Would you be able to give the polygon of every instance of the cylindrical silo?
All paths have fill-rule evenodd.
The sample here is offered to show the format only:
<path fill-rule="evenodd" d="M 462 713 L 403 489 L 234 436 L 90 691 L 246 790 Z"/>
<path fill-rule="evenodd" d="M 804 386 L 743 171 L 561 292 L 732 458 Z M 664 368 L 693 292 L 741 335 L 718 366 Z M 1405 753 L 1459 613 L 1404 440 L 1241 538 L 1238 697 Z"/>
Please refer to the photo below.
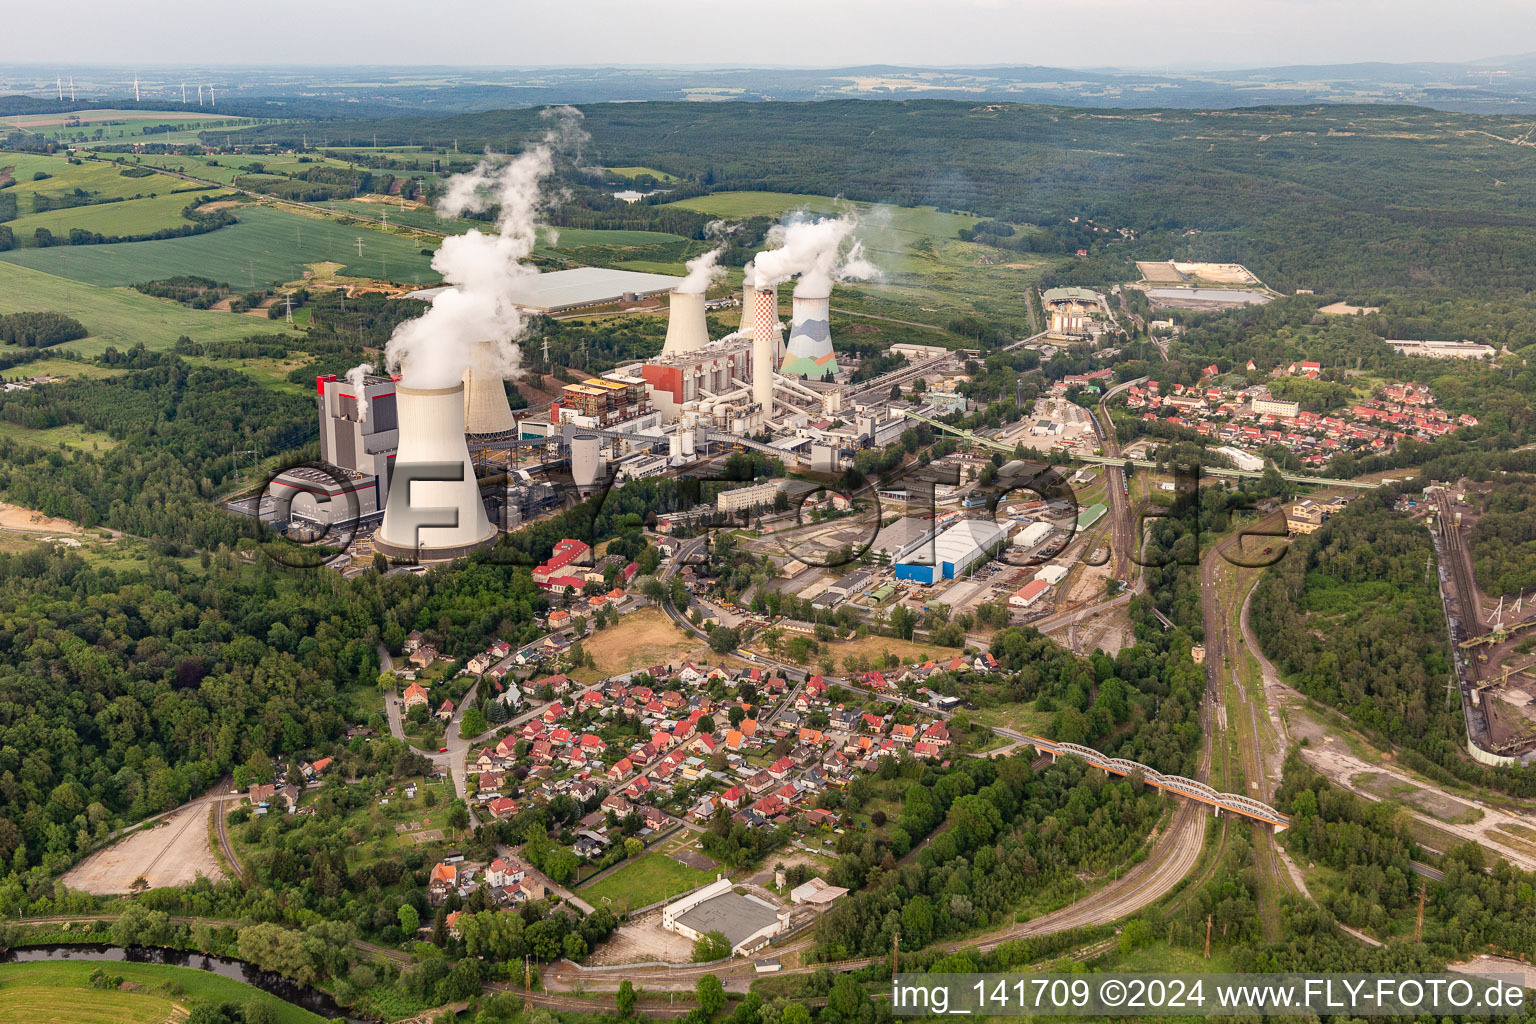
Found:
<path fill-rule="evenodd" d="M 462 384 L 450 388 L 427 389 L 399 386 L 395 394 L 400 438 L 385 513 L 374 542 L 375 548 L 390 557 L 426 561 L 456 558 L 494 541 L 496 534 L 487 516 L 465 440 L 464 389 Z"/>
<path fill-rule="evenodd" d="M 691 458 L 695 456 L 697 451 L 696 440 L 696 433 L 701 428 L 691 427 L 682 432 L 681 443 L 681 450 L 684 457 Z"/>
<path fill-rule="evenodd" d="M 791 326 L 781 370 L 786 376 L 822 379 L 835 375 L 838 369 L 830 335 L 830 296 L 803 296 L 796 294 L 792 300 Z"/>
<path fill-rule="evenodd" d="M 675 433 L 669 437 L 669 457 L 673 459 L 681 458 L 683 452 L 683 439 L 681 433 Z"/>
<path fill-rule="evenodd" d="M 604 468 L 603 461 L 600 451 L 601 439 L 598 435 L 589 433 L 578 433 L 571 438 L 571 464 L 573 480 L 578 487 L 593 487 Z"/>
<path fill-rule="evenodd" d="M 662 355 L 668 355 L 689 351 L 706 346 L 709 342 L 704 293 L 672 291 L 669 295 L 669 317 Z"/>
<path fill-rule="evenodd" d="M 470 365 L 464 372 L 465 390 L 465 429 L 468 434 L 495 434 L 513 431 L 517 428 L 517 422 L 511 411 L 507 397 L 494 342 L 482 342 L 473 346 L 470 353 Z"/>
<path fill-rule="evenodd" d="M 763 416 L 771 418 L 773 407 L 773 388 L 774 370 L 779 324 L 777 314 L 776 294 L 770 290 L 759 290 L 754 296 L 753 356 L 753 399 L 762 409 Z"/>

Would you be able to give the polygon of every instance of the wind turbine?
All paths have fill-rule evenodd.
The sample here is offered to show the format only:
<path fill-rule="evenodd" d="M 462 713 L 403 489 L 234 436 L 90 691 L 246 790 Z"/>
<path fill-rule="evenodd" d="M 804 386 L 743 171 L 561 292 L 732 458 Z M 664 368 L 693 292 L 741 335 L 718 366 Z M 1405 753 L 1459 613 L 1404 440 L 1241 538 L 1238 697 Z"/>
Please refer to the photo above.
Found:
<path fill-rule="evenodd" d="M 135 101 L 140 102 L 139 78 L 136 76 L 134 81 L 135 95 Z"/>
<path fill-rule="evenodd" d="M 183 81 L 181 84 L 181 100 L 184 106 L 186 103 L 186 89 L 185 84 Z"/>
<path fill-rule="evenodd" d="M 74 103 L 76 98 L 75 92 L 75 88 L 73 84 L 72 74 L 69 80 L 71 95 L 71 102 Z"/>
<path fill-rule="evenodd" d="M 214 88 L 210 83 L 209 90 L 210 107 L 216 106 L 216 99 L 214 91 Z"/>
<path fill-rule="evenodd" d="M 58 92 L 58 99 L 62 102 L 62 78 L 56 79 L 56 84 Z"/>
<path fill-rule="evenodd" d="M 203 87 L 200 83 L 197 88 L 198 88 L 198 93 L 199 107 L 203 106 Z"/>

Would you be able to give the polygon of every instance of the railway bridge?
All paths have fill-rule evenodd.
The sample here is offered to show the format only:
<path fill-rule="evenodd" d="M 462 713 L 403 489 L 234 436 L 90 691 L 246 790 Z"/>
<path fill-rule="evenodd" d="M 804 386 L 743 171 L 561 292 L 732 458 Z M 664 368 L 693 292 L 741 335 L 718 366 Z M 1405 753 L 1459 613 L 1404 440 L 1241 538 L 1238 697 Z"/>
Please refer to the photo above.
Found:
<path fill-rule="evenodd" d="M 1240 794 L 1222 793 L 1202 782 L 1180 776 L 1166 775 L 1138 762 L 1109 756 L 1092 748 L 1074 743 L 1054 741 L 1031 736 L 1025 739 L 1040 753 L 1055 759 L 1064 755 L 1077 756 L 1105 772 L 1123 777 L 1139 771 L 1147 784 L 1173 794 L 1269 825 L 1278 833 L 1289 827 L 1288 816 L 1261 802 Z"/>

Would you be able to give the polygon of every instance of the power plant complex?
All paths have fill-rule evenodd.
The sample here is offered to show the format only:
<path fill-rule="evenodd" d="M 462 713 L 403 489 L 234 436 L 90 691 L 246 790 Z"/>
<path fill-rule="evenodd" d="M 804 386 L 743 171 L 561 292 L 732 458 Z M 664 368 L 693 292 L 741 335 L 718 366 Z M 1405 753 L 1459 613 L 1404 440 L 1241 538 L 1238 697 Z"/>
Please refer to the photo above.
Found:
<path fill-rule="evenodd" d="M 711 337 L 705 288 L 690 278 L 669 278 L 667 331 L 656 356 L 565 385 L 548 405 L 514 413 L 508 400 L 501 345 L 491 339 L 469 346 L 461 381 L 452 387 L 412 388 L 398 377 L 357 372 L 316 378 L 321 463 L 285 471 L 269 483 L 259 515 L 281 528 L 320 528 L 347 518 L 372 531 L 372 549 L 400 561 L 435 561 L 458 557 L 495 542 L 497 534 L 553 507 L 566 474 L 578 493 L 613 480 L 647 477 L 688 466 L 722 446 L 757 449 L 792 464 L 838 472 L 858 447 L 886 443 L 913 422 L 886 409 L 887 377 L 853 384 L 841 379 L 830 324 L 830 293 L 794 296 L 788 331 L 780 318 L 778 285 L 743 286 L 738 329 Z M 598 305 L 597 282 L 584 280 L 589 290 L 568 299 Z M 645 294 L 658 294 L 659 275 L 644 275 Z M 553 283 L 529 286 L 530 293 L 567 292 Z M 627 289 L 623 272 L 607 272 L 612 287 Z M 931 368 L 949 355 L 924 353 L 923 367 Z"/>

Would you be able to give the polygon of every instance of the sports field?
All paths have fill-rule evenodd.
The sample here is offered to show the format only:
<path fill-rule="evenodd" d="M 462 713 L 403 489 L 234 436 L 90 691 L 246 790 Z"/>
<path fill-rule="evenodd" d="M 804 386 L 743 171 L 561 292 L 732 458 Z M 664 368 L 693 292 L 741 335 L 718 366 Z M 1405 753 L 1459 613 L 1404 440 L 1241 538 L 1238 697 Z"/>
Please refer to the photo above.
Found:
<path fill-rule="evenodd" d="M 210 311 L 198 311 L 128 289 L 92 285 L 0 260 L 0 313 L 46 310 L 61 312 L 79 319 L 91 333 L 88 337 L 58 347 L 92 357 L 112 345 L 124 352 L 141 340 L 150 349 L 169 349 L 181 334 L 200 342 L 234 341 L 254 334 L 286 331 L 285 324 L 242 314 Z M 60 259 L 140 246 L 191 242 L 199 239 L 179 239 L 166 243 L 134 243 L 118 246 L 62 247 L 28 251 L 22 255 L 50 256 L 57 264 Z M 21 365 L 5 372 L 7 377 L 27 375 L 27 368 Z M 144 279 L 164 277 L 165 273 L 144 273 Z"/>
<path fill-rule="evenodd" d="M 307 264 L 335 261 L 342 276 L 379 277 L 426 286 L 440 280 L 413 239 L 364 229 L 344 227 L 328 219 L 291 213 L 263 206 L 242 206 L 236 213 L 240 223 L 196 236 L 109 245 L 14 250 L 0 254 L 0 260 L 91 284 L 117 286 L 187 274 L 213 278 L 239 289 L 301 279 Z M 245 318 L 246 333 L 253 333 L 252 318 Z M 361 258 L 355 241 L 363 241 Z"/>
<path fill-rule="evenodd" d="M 649 852 L 631 861 L 592 885 L 579 889 L 577 894 L 594 907 L 607 907 L 617 913 L 619 909 L 644 907 L 692 889 L 713 879 L 713 873 L 688 866 L 657 852 Z"/>
<path fill-rule="evenodd" d="M 207 971 L 192 968 L 150 964 L 69 960 L 0 964 L 0 1024 L 162 1024 L 185 1019 L 195 1002 L 262 1003 L 270 1007 L 278 1024 L 320 1024 L 323 1018 L 244 983 Z M 89 983 L 90 974 L 99 967 L 107 974 L 124 978 L 124 985 L 116 989 L 95 989 Z"/>

